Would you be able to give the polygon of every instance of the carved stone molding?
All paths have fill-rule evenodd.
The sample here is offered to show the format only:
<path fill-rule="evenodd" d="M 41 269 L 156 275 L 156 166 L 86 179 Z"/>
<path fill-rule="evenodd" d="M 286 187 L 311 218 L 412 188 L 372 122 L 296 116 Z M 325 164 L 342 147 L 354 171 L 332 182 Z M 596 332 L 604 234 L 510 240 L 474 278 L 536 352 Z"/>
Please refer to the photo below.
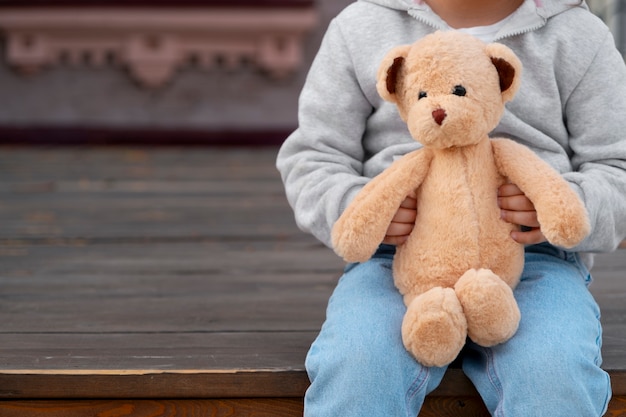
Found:
<path fill-rule="evenodd" d="M 168 82 L 179 68 L 190 63 L 207 70 L 217 65 L 232 69 L 246 63 L 255 65 L 273 77 L 284 77 L 298 68 L 302 62 L 302 39 L 317 23 L 317 14 L 312 6 L 292 8 L 286 7 L 257 8 L 253 7 L 141 8 L 116 7 L 88 8 L 73 7 L 35 8 L 5 8 L 0 11 L 0 29 L 4 32 L 6 43 L 6 58 L 10 66 L 23 73 L 33 73 L 48 67 L 61 64 L 102 66 L 112 64 L 124 67 L 141 84 L 148 87 L 158 87 Z"/>

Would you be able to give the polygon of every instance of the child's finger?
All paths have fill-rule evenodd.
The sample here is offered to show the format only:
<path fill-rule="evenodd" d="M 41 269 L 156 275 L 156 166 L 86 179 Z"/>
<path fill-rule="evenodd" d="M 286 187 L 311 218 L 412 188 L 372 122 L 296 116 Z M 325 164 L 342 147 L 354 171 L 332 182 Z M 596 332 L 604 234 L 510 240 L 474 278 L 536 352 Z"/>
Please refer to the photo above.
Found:
<path fill-rule="evenodd" d="M 519 195 L 516 195 L 498 198 L 498 204 L 501 209 L 517 211 L 535 211 L 534 204 L 523 194 Z"/>
<path fill-rule="evenodd" d="M 405 243 L 408 238 L 407 234 L 402 236 L 386 236 L 382 243 L 386 244 L 391 245 L 397 246 L 402 244 Z"/>
<path fill-rule="evenodd" d="M 410 223 L 404 223 L 392 222 L 386 232 L 386 237 L 408 236 L 412 230 L 414 225 Z"/>
<path fill-rule="evenodd" d="M 391 222 L 400 223 L 405 223 L 413 225 L 415 222 L 417 213 L 415 209 L 411 209 L 402 207 L 400 207 L 393 218 Z"/>
<path fill-rule="evenodd" d="M 547 241 L 547 240 L 539 228 L 534 228 L 528 231 L 515 231 L 511 233 L 511 237 L 517 242 L 521 244 L 528 245 L 537 244 L 542 243 Z"/>
<path fill-rule="evenodd" d="M 407 196 L 403 202 L 402 202 L 400 207 L 404 208 L 411 209 L 415 210 L 417 206 L 417 202 L 415 197 L 411 196 Z"/>
<path fill-rule="evenodd" d="M 537 218 L 537 214 L 535 210 L 527 211 L 505 210 L 501 210 L 501 218 L 506 221 L 510 223 L 528 227 L 533 228 L 538 228 L 540 225 Z"/>
<path fill-rule="evenodd" d="M 507 183 L 499 187 L 498 192 L 498 196 L 501 197 L 505 197 L 517 195 L 522 195 L 524 194 L 519 188 L 516 184 Z"/>

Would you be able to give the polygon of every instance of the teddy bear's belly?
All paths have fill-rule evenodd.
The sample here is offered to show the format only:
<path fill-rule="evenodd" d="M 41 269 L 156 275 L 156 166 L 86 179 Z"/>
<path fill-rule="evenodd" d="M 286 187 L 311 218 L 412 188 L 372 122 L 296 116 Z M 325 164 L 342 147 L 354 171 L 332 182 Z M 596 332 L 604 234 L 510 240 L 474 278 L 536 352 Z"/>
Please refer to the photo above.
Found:
<path fill-rule="evenodd" d="M 523 266 L 523 246 L 517 243 L 510 237 L 510 232 L 517 227 L 500 219 L 500 209 L 497 203 L 497 189 L 504 181 L 494 170 L 484 166 L 480 169 L 470 170 L 464 165 L 455 171 L 449 164 L 445 170 L 445 178 L 431 172 L 418 191 L 418 212 L 415 227 L 407 242 L 399 247 L 394 261 L 397 286 L 403 294 L 415 296 L 435 286 L 452 287 L 462 274 L 472 268 L 486 268 L 491 270 L 512 286 L 516 284 Z M 420 199 L 420 195 L 427 195 L 428 199 Z"/>

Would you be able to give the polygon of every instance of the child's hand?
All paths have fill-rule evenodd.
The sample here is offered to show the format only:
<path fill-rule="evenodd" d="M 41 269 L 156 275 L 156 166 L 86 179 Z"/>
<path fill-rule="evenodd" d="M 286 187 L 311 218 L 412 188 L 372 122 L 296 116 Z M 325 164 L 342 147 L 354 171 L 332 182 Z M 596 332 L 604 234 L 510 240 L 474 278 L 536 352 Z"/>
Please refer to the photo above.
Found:
<path fill-rule="evenodd" d="M 406 241 L 414 226 L 417 214 L 417 203 L 415 194 L 413 194 L 408 196 L 402 203 L 392 220 L 386 233 L 383 243 L 393 245 L 400 245 Z"/>
<path fill-rule="evenodd" d="M 541 243 L 547 240 L 541 231 L 534 205 L 516 185 L 512 184 L 503 184 L 498 191 L 498 203 L 501 210 L 501 218 L 507 222 L 523 226 L 530 230 L 512 232 L 511 236 L 517 243 L 529 245 Z"/>

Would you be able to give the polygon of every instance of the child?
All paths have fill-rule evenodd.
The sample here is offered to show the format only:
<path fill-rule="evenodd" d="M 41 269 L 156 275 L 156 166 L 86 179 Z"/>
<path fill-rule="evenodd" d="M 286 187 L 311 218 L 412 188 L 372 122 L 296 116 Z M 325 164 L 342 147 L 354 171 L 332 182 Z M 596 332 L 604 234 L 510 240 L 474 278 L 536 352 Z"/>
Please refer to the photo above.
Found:
<path fill-rule="evenodd" d="M 522 86 L 492 136 L 509 137 L 526 145 L 563 174 L 584 201 L 591 217 L 592 233 L 580 246 L 569 252 L 545 243 L 532 204 L 513 183 L 499 189 L 499 202 L 504 220 L 527 227 L 510 237 L 526 246 L 525 270 L 515 293 L 522 315 L 519 331 L 508 342 L 487 349 L 468 342 L 459 360 L 493 416 L 591 417 L 604 414 L 611 394 L 609 377 L 600 367 L 601 330 L 598 307 L 589 292 L 591 257 L 581 252 L 611 251 L 626 234 L 626 69 L 608 29 L 581 4 L 568 0 L 361 0 L 348 6 L 330 25 L 301 94 L 299 106 L 299 128 L 285 141 L 276 160 L 299 226 L 330 246 L 330 231 L 335 220 L 367 181 L 385 169 L 393 160 L 419 146 L 410 136 L 393 105 L 379 98 L 375 86 L 377 68 L 386 52 L 394 46 L 410 43 L 436 30 L 464 30 L 487 42 L 498 41 L 514 50 L 524 65 Z M 426 395 L 440 383 L 446 369 L 421 367 L 406 351 L 401 341 L 400 328 L 405 306 L 393 283 L 391 264 L 395 249 L 411 230 L 416 214 L 415 195 L 410 195 L 399 209 L 377 253 L 366 263 L 348 265 L 330 300 L 326 320 L 307 357 L 306 366 L 312 383 L 305 397 L 305 417 L 370 417 L 417 416 Z"/>

